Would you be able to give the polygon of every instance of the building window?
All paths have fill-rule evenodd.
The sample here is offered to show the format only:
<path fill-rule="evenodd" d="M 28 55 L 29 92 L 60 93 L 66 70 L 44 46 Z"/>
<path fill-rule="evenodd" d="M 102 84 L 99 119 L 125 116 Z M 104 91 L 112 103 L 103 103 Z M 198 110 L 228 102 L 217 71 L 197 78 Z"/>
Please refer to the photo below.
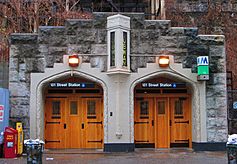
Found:
<path fill-rule="evenodd" d="M 123 66 L 127 67 L 127 56 L 128 52 L 127 43 L 127 32 L 123 32 Z"/>
<path fill-rule="evenodd" d="M 115 66 L 115 32 L 111 32 L 110 35 L 110 66 L 113 67 Z"/>

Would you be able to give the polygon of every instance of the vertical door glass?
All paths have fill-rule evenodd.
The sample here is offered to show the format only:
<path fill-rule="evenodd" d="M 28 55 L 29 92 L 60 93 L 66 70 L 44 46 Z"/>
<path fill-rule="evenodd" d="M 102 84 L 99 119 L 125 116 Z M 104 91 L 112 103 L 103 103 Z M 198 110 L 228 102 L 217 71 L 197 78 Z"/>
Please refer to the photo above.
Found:
<path fill-rule="evenodd" d="M 96 118 L 96 102 L 93 100 L 88 100 L 87 103 L 87 117 L 90 118 Z"/>
<path fill-rule="evenodd" d="M 77 101 L 71 101 L 70 104 L 70 115 L 77 115 L 78 113 L 78 108 Z"/>
<path fill-rule="evenodd" d="M 60 118 L 61 112 L 60 105 L 60 101 L 52 101 L 52 118 Z"/>
<path fill-rule="evenodd" d="M 175 102 L 175 115 L 182 115 L 183 113 L 183 101 L 179 100 L 178 100 L 176 101 Z"/>
<path fill-rule="evenodd" d="M 147 101 L 141 101 L 140 104 L 140 117 L 143 118 L 148 118 L 149 116 L 149 102 Z"/>
<path fill-rule="evenodd" d="M 163 101 L 159 101 L 157 105 L 158 109 L 158 114 L 165 114 L 165 102 Z"/>

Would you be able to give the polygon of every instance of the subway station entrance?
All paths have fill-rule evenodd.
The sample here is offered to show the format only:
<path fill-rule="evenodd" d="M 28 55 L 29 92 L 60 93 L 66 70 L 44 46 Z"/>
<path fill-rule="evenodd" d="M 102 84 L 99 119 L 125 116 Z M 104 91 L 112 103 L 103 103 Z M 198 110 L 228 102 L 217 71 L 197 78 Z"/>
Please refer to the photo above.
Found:
<path fill-rule="evenodd" d="M 173 81 L 165 78 L 158 78 L 147 81 L 139 83 L 135 88 L 135 97 L 134 120 L 135 146 L 138 147 L 168 148 L 175 147 L 192 147 L 191 130 L 192 125 L 191 116 L 191 100 L 190 89 L 186 85 L 186 83 Z"/>
<path fill-rule="evenodd" d="M 45 122 L 44 120 L 45 128 L 45 147 L 48 148 L 103 148 L 103 90 L 101 86 L 91 81 L 85 79 L 77 78 L 69 78 L 69 79 L 57 82 L 50 83 L 48 87 L 45 91 Z"/>

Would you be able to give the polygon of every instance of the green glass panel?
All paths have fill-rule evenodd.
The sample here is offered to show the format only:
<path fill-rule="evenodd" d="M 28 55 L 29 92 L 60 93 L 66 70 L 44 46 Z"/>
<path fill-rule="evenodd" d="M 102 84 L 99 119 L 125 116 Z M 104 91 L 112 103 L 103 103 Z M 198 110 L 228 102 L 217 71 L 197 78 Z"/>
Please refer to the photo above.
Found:
<path fill-rule="evenodd" d="M 110 66 L 115 66 L 115 32 L 111 32 L 110 35 L 110 40 L 111 38 L 110 45 Z"/>

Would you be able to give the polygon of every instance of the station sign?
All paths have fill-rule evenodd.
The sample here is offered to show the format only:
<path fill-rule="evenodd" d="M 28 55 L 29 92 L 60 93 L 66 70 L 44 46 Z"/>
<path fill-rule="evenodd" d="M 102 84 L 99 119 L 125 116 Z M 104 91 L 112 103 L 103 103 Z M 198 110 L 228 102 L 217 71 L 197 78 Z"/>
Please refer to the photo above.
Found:
<path fill-rule="evenodd" d="M 0 105 L 0 122 L 3 122 L 4 116 L 4 105 Z"/>
<path fill-rule="evenodd" d="M 203 65 L 202 66 L 204 65 L 208 66 L 209 64 L 209 60 L 208 56 L 199 56 L 197 59 L 197 66 Z"/>
<path fill-rule="evenodd" d="M 209 60 L 208 56 L 199 56 L 197 59 L 197 66 L 198 80 L 209 80 Z"/>
<path fill-rule="evenodd" d="M 149 82 L 145 82 L 140 85 L 144 88 L 184 88 L 186 87 L 186 83 L 157 83 Z"/>
<path fill-rule="evenodd" d="M 65 83 L 57 82 L 53 82 L 49 84 L 49 87 L 52 88 L 95 88 L 95 84 L 93 83 L 86 83 L 70 82 L 63 82 Z"/>

